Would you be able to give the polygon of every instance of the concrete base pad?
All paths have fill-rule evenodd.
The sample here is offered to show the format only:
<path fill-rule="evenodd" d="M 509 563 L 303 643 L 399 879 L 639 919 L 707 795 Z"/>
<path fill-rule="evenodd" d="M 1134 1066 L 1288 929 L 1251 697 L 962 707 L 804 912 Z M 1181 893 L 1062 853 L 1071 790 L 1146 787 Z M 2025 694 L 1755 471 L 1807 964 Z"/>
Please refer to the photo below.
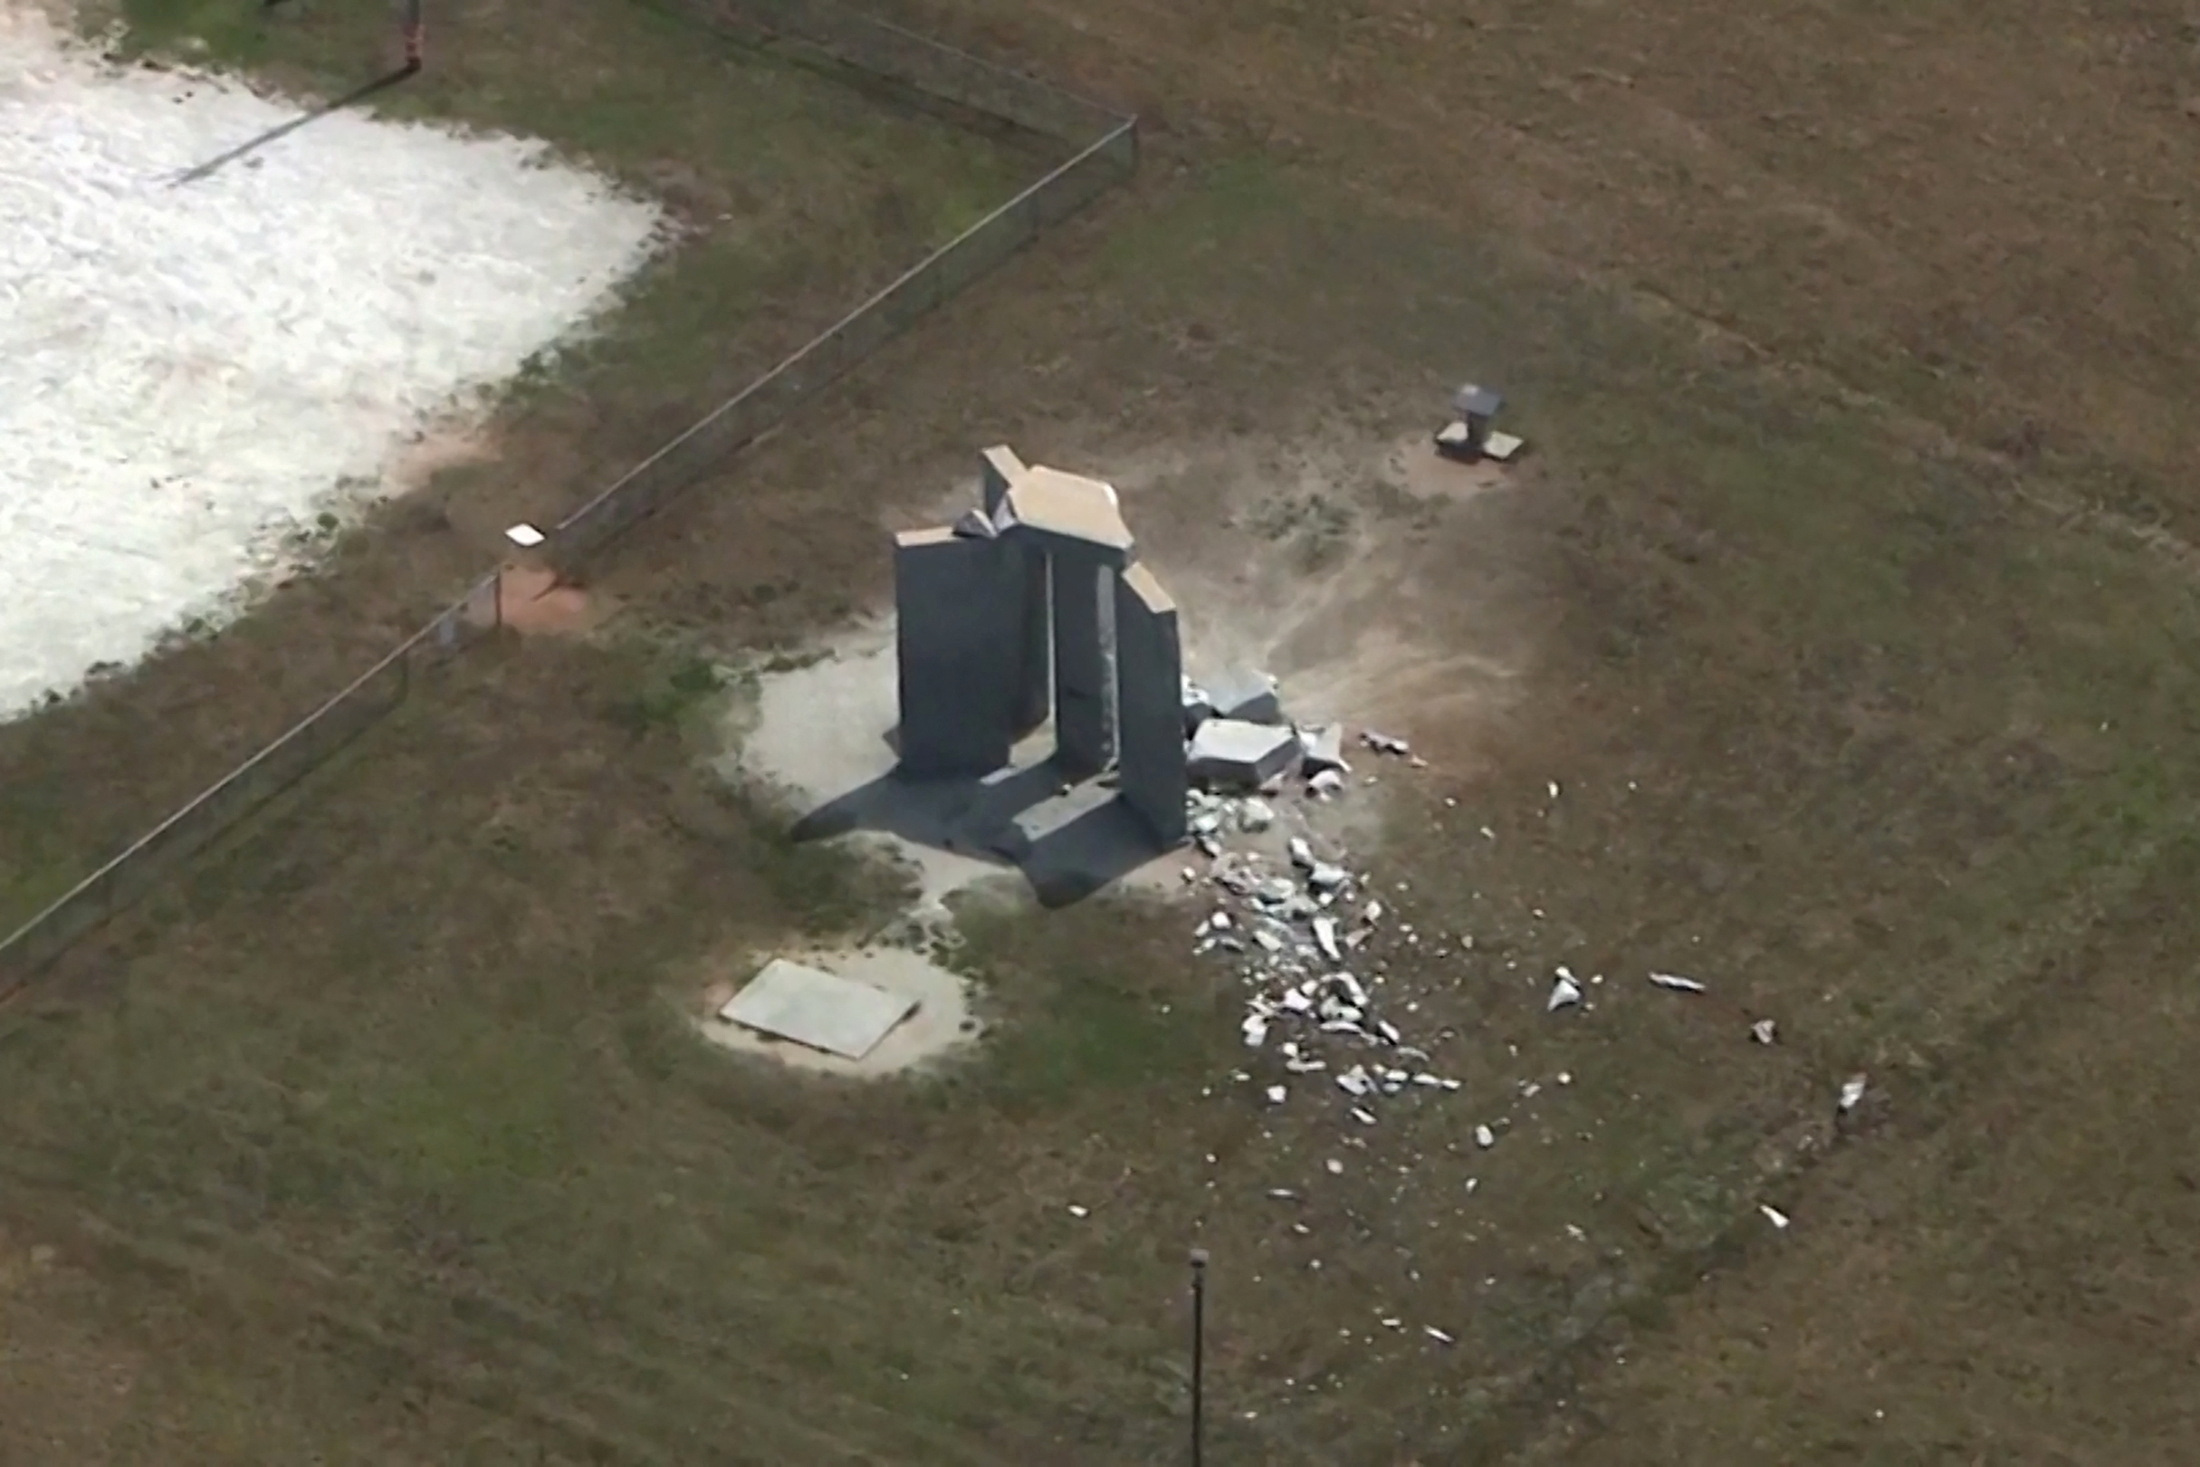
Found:
<path fill-rule="evenodd" d="M 883 995 L 905 1014 L 858 1059 L 790 1039 L 777 1038 L 721 1015 L 738 1005 L 754 982 L 735 993 L 733 982 L 715 985 L 706 993 L 706 1006 L 698 1018 L 698 1030 L 705 1039 L 722 1048 L 770 1060 L 800 1070 L 855 1079 L 874 1079 L 923 1068 L 970 1045 L 982 1030 L 970 1011 L 968 984 L 960 976 L 936 964 L 922 952 L 896 945 L 804 952 L 802 964 L 788 964 Z"/>
<path fill-rule="evenodd" d="M 916 999 L 782 959 L 775 959 L 719 1011 L 720 1018 L 773 1037 L 789 1040 L 851 1060 L 861 1060 L 917 1006 Z"/>

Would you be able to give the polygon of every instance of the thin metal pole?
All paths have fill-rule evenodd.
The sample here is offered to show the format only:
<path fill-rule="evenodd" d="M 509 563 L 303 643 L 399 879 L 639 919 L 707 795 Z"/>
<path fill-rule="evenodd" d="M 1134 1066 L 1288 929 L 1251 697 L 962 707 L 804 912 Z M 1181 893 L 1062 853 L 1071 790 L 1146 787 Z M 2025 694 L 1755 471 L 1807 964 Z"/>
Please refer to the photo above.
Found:
<path fill-rule="evenodd" d="M 1191 1382 L 1191 1467 L 1201 1467 L 1203 1455 L 1203 1402 L 1205 1278 L 1209 1255 L 1203 1247 L 1191 1250 L 1193 1320 Z"/>

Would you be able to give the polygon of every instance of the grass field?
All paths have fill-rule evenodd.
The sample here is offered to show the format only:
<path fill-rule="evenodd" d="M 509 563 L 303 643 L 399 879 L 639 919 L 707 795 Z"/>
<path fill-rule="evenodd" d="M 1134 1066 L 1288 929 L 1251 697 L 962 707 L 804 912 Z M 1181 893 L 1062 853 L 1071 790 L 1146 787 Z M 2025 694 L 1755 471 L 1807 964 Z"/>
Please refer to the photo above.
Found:
<path fill-rule="evenodd" d="M 2018 36 L 1967 6 L 1785 14 L 1481 7 L 1464 27 L 1394 8 L 1000 6 L 962 0 L 917 18 L 1149 111 L 1149 165 L 1133 192 L 1012 267 L 622 550 L 603 580 L 629 614 L 601 641 L 500 643 L 462 661 L 345 761 L 119 929 L 1 1031 L 0 1455 L 53 1460 L 1157 1462 L 1179 1460 L 1183 1247 L 1215 1251 L 1214 1460 L 1271 1462 L 2174 1462 L 2192 1432 L 2174 1372 L 2192 1357 L 2193 1187 L 2183 1142 L 2196 685 L 2179 398 L 2195 364 L 2185 246 L 2141 224 L 2200 177 L 2154 52 L 2184 33 L 2139 6 L 2110 26 L 2057 10 Z M 1112 474 L 1197 620 L 1259 617 L 1218 566 L 1281 555 L 1264 508 L 1305 463 L 1354 465 L 1421 431 L 1457 378 L 1498 377 L 1536 450 L 1513 491 L 1460 505 L 1405 504 L 1339 470 L 1328 502 L 1348 548 L 1302 582 L 1379 581 L 1350 606 L 1417 660 L 1504 669 L 1367 702 L 1429 756 L 1367 856 L 1416 930 L 1477 940 L 1392 961 L 1467 1086 L 1342 1151 L 1340 1117 L 1317 1104 L 1266 1113 L 1226 1076 L 1243 1059 L 1221 973 L 1185 958 L 1189 917 L 1125 902 L 966 914 L 970 961 L 1003 1023 L 979 1060 L 937 1082 L 853 1090 L 737 1067 L 685 1038 L 675 1010 L 706 977 L 794 930 L 845 931 L 886 900 L 875 872 L 784 839 L 699 773 L 705 690 L 654 646 L 666 631 L 723 656 L 803 645 L 878 597 L 881 528 L 929 511 L 985 442 Z M 535 467 L 707 397 L 694 336 L 645 326 L 515 407 L 500 463 L 448 493 L 451 549 L 415 555 L 394 511 L 292 605 L 6 740 L 6 830 L 127 823 L 85 768 L 187 783 L 250 727 L 173 713 L 189 680 L 334 655 L 464 566 Z M 930 147 L 944 199 L 1017 168 L 916 122 L 854 121 L 811 102 L 880 151 Z M 586 151 L 633 156 L 533 93 L 578 63 L 528 68 L 505 113 Z M 250 60 L 343 73 L 368 42 L 306 24 Z M 1554 963 L 1610 975 L 1595 1013 L 1545 1017 L 1541 994 Z M 759 307 L 725 348 L 762 355 L 800 316 Z M 1865 1106 L 1836 1127 L 1831 1097 L 1852 1071 L 1873 1077 Z M 1653 967 L 1704 977 L 1701 1002 L 1649 989 Z M 1446 1327 L 1452 1347 L 1379 1325 L 1392 1312 Z M 694 155 L 696 189 L 747 165 Z M 1504 1140 L 1478 1156 L 1471 1127 L 1505 1113 Z"/>

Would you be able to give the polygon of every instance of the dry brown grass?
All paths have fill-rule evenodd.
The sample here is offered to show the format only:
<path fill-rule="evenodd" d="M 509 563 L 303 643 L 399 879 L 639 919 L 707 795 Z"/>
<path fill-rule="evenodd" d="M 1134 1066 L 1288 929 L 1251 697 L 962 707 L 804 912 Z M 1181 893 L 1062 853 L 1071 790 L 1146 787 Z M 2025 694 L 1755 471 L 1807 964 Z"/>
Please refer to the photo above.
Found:
<path fill-rule="evenodd" d="M 1479 1460 L 1504 1448 L 1584 1460 L 2173 1460 L 2189 1424 L 2119 1362 L 2191 1353 L 2184 1315 L 2145 1303 L 2191 1287 L 2177 1127 L 2187 1007 L 2176 999 L 2197 689 L 2182 668 L 2196 613 L 2183 565 L 2111 519 L 2039 508 L 2182 503 L 2158 471 L 2188 447 L 2167 410 L 2193 366 L 2173 240 L 2075 224 L 2145 213 L 2200 142 L 2152 128 L 2153 56 L 2056 70 L 2023 123 L 2073 141 L 1991 169 L 2040 49 L 2112 34 L 2056 11 L 2021 33 L 1956 6 L 1899 15 L 1797 8 L 1770 26 L 1715 9 L 1477 13 L 1476 25 L 1247 6 L 992 9 L 968 0 L 934 18 L 1158 114 L 1156 147 L 1134 193 L 1010 269 L 621 552 L 604 584 L 630 612 L 614 641 L 504 643 L 467 661 L 308 793 L 75 965 L 84 981 L 0 1038 L 8 1202 L 116 1302 L 66 1295 L 10 1329 L 95 1332 L 90 1358 L 149 1360 L 132 1427 L 179 1460 L 220 1458 L 161 1407 L 198 1388 L 131 1301 L 178 1307 L 220 1343 L 205 1369 L 250 1420 L 375 1421 L 379 1458 L 1165 1462 L 1178 1442 L 1180 1257 L 1194 1235 L 1216 1251 L 1218 1453 L 1275 1463 Z M 700 952 L 856 920 L 878 894 L 830 854 L 791 848 L 699 780 L 683 729 L 708 684 L 662 640 L 718 652 L 796 646 L 881 588 L 880 524 L 935 499 L 985 441 L 1100 472 L 1167 447 L 1320 452 L 1414 434 L 1461 376 L 1508 387 L 1538 454 L 1530 491 L 1432 511 L 1346 495 L 1361 515 L 1413 514 L 1400 581 L 1455 576 L 1473 595 L 1417 597 L 1415 634 L 1519 653 L 1511 707 L 1406 728 L 1434 757 L 1383 847 L 1402 921 L 1477 936 L 1477 957 L 1395 962 L 1470 1090 L 1385 1126 L 1343 1181 L 1322 1181 L 1337 1121 L 1316 1103 L 1267 1116 L 1221 1079 L 1241 1058 L 1215 972 L 1182 959 L 1183 923 L 1103 903 L 1037 922 L 973 913 L 974 955 L 1004 1012 L 1001 1043 L 952 1086 L 855 1092 L 788 1084 L 683 1044 L 666 1010 Z M 390 537 L 374 536 L 288 608 L 16 738 L 15 810 L 114 811 L 79 771 L 133 765 L 182 783 L 244 732 L 178 701 L 197 668 L 270 669 L 323 644 L 338 607 L 403 603 Z M 1466 1130 L 1562 1067 L 1578 1078 L 1481 1159 Z M 1541 983 L 1560 960 L 1616 984 L 1597 1014 L 1545 1020 Z M 1833 1141 L 1831 1087 L 1856 1067 L 1875 1076 L 1868 1123 Z M 1135 523 L 1200 525 L 1198 486 L 1156 482 Z M 1452 1351 L 1371 1327 L 1386 1301 L 1457 1327 Z M 1996 269 L 1967 239 L 2034 227 L 2034 270 Z M 1712 1002 L 1663 1001 L 1639 976 L 1664 964 L 1713 980 Z M 520 419 L 513 462 L 545 462 L 576 428 Z M 1770 1195 L 1798 1221 L 1783 1238 L 1731 1233 Z M 1972 116 L 1971 137 L 1924 146 L 1920 117 Z M 2104 283 L 2093 310 L 2039 286 L 2075 273 Z M 1263 1193 L 1313 1179 L 1318 1194 L 1288 1214 Z M 1783 1047 L 1747 1044 L 1757 1013 L 1779 1017 Z"/>

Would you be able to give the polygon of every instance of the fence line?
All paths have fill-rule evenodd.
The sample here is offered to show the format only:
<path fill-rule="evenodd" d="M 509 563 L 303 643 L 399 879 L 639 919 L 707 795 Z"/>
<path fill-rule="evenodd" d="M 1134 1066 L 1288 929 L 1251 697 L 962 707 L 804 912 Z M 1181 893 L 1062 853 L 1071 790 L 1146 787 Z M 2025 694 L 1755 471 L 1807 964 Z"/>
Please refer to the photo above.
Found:
<path fill-rule="evenodd" d="M 1125 114 L 1008 67 L 979 58 L 935 40 L 824 0 L 687 0 L 702 18 L 755 38 L 777 52 L 802 61 L 817 55 L 846 67 L 897 82 L 934 97 L 1078 147 L 1130 120 Z"/>
<path fill-rule="evenodd" d="M 1007 261 L 1045 229 L 1072 215 L 1136 168 L 1137 120 L 906 31 L 812 0 L 717 0 L 710 13 L 773 43 L 790 38 L 840 63 L 1065 141 L 1102 134 L 669 442 L 558 524 L 548 539 L 546 558 L 563 576 L 574 577 L 620 533 L 653 512 L 707 468 L 742 448 L 914 323 Z M 501 571 L 489 575 L 323 705 L 178 809 L 0 942 L 0 1001 L 19 990 L 67 949 L 402 704 L 410 692 L 414 662 L 452 655 L 501 623 Z"/>
<path fill-rule="evenodd" d="M 1130 171 L 1136 162 L 1136 123 L 1126 121 L 969 228 L 663 447 L 555 526 L 545 553 L 563 578 L 581 580 L 591 559 L 612 539 L 692 483 L 699 474 L 745 446 L 917 321 L 1004 263 L 1045 228 L 1071 215 Z"/>
<path fill-rule="evenodd" d="M 324 704 L 183 805 L 0 942 L 0 998 L 21 987 L 70 945 L 139 898 L 162 878 L 321 764 L 406 700 L 415 663 L 451 654 L 496 625 L 501 573 L 493 573 Z"/>

